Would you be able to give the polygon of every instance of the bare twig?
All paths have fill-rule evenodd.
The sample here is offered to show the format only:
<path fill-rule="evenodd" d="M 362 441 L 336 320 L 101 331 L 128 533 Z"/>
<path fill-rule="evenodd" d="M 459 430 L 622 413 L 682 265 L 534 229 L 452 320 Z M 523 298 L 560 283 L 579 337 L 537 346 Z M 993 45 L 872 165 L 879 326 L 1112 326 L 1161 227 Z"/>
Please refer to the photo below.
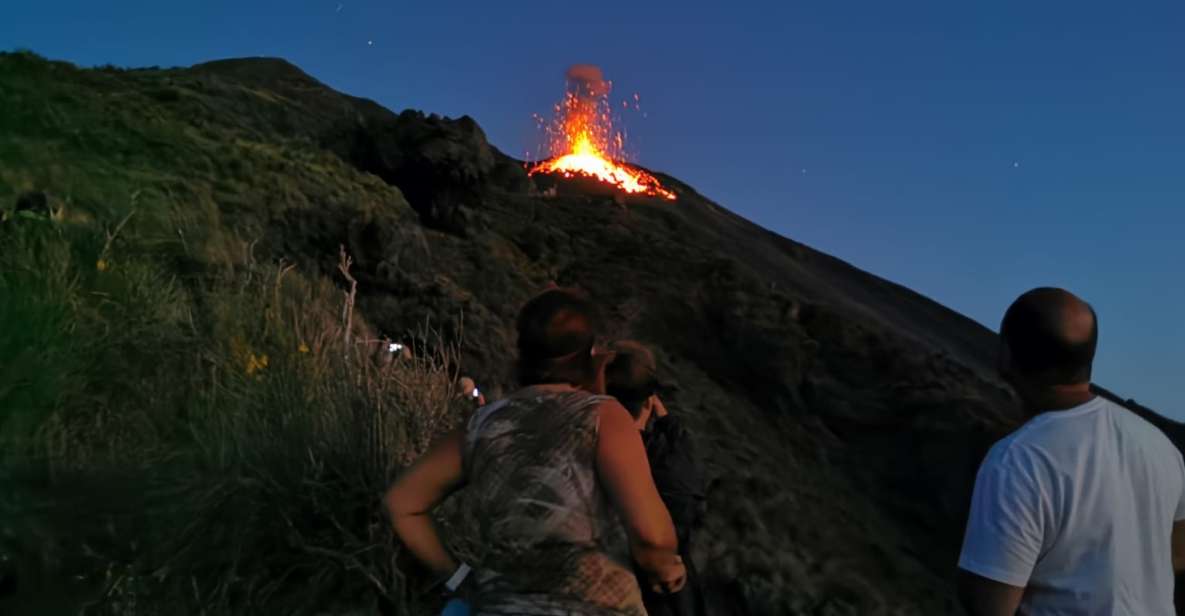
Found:
<path fill-rule="evenodd" d="M 176 230 L 186 255 L 186 256 L 190 256 L 190 249 L 187 242 L 182 230 L 179 226 Z"/>
<path fill-rule="evenodd" d="M 332 558 L 336 560 L 348 570 L 353 570 L 357 571 L 365 578 L 374 585 L 379 592 L 385 595 L 388 593 L 387 587 L 377 577 L 373 575 L 365 565 L 358 560 L 355 556 L 321 547 L 312 545 L 302 545 L 300 548 L 309 553 Z"/>
<path fill-rule="evenodd" d="M 136 211 L 132 209 L 122 220 L 113 231 L 105 231 L 106 239 L 104 246 L 100 253 L 100 259 L 105 259 L 110 249 L 112 244 L 126 224 L 134 215 Z"/>
<path fill-rule="evenodd" d="M 356 296 L 357 281 L 350 273 L 350 269 L 352 265 L 352 258 L 347 255 L 344 245 L 340 247 L 340 254 L 338 267 L 339 271 L 350 284 L 350 289 L 346 296 L 345 302 L 343 308 L 343 314 L 342 318 L 345 329 L 344 334 L 344 341 L 346 349 L 347 357 L 349 352 L 353 310 Z"/>
<path fill-rule="evenodd" d="M 294 269 L 296 265 L 287 263 L 281 259 L 273 284 L 273 298 L 270 306 L 265 308 L 265 314 L 266 320 L 264 327 L 266 332 L 273 324 L 277 325 L 282 321 L 281 306 L 281 290 L 284 277 Z"/>

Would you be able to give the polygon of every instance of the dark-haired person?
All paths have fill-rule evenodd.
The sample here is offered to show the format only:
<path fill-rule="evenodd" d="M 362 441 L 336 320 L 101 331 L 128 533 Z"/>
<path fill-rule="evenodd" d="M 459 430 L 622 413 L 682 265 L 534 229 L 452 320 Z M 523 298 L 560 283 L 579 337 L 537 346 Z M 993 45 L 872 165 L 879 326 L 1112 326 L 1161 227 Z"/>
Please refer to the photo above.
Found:
<path fill-rule="evenodd" d="M 1158 429 L 1128 410 L 1092 393 L 1090 387 L 1092 365 L 1098 338 L 1097 316 L 1088 304 L 1063 289 L 1039 288 L 1021 295 L 1006 312 L 1001 325 L 1000 371 L 1018 394 L 1029 419 L 1022 427 L 995 445 L 984 460 L 978 474 L 961 557 L 961 594 L 968 611 L 975 616 L 1114 615 L 1173 616 L 1174 575 L 1185 565 L 1185 468 L 1181 454 Z"/>
<path fill-rule="evenodd" d="M 705 613 L 701 588 L 696 578 L 690 557 L 692 534 L 702 521 L 706 500 L 705 474 L 689 432 L 676 415 L 670 414 L 658 396 L 657 366 L 652 351 L 636 341 L 620 341 L 611 346 L 614 356 L 606 371 L 605 379 L 607 392 L 618 400 L 634 418 L 635 425 L 641 432 L 655 484 L 672 517 L 678 538 L 680 552 L 688 572 L 686 585 L 680 592 L 672 594 L 652 593 L 643 585 L 643 599 L 650 616 L 698 616 Z"/>
<path fill-rule="evenodd" d="M 629 414 L 617 401 L 603 394 L 604 363 L 612 356 L 593 352 L 597 331 L 590 302 L 580 294 L 564 289 L 550 289 L 526 303 L 517 320 L 520 390 L 477 411 L 467 425 L 437 443 L 391 487 L 385 499 L 397 534 L 413 554 L 448 582 L 450 589 L 464 583 L 476 615 L 553 614 L 645 616 L 645 611 L 630 560 L 641 565 L 648 584 L 660 592 L 677 592 L 684 584 L 685 574 L 672 521 L 647 470 L 644 446 Z M 472 492 L 478 520 L 478 553 L 473 564 L 458 563 L 442 544 L 429 513 L 446 495 L 462 486 Z"/>

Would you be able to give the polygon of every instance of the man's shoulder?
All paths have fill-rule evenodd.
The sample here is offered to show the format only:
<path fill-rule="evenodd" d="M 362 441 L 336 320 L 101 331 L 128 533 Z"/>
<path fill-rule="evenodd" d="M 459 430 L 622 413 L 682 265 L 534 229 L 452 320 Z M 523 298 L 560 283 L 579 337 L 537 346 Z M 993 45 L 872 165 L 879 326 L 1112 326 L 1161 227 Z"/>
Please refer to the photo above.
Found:
<path fill-rule="evenodd" d="M 1057 461 L 1059 445 L 1066 442 L 1065 434 L 1059 434 L 1058 427 L 1046 421 L 1031 420 L 998 441 L 992 446 L 981 465 L 982 471 L 999 470 L 1006 472 L 1024 469 L 1026 475 L 1042 475 L 1057 474 L 1056 469 L 1062 465 Z"/>
<path fill-rule="evenodd" d="M 1164 431 L 1147 419 L 1123 405 L 1107 400 L 1108 410 L 1115 418 L 1115 423 L 1120 426 L 1123 431 L 1136 439 L 1147 453 L 1166 454 L 1176 458 L 1181 458 L 1181 452 Z"/>
<path fill-rule="evenodd" d="M 1163 436 L 1167 441 L 1167 438 L 1160 429 L 1151 422 L 1123 404 L 1102 398 L 1101 405 L 1115 417 L 1117 422 L 1127 430 L 1150 436 L 1152 435 Z"/>
<path fill-rule="evenodd" d="M 1100 415 L 1112 413 L 1114 405 L 1102 398 L 1096 398 L 1073 409 L 1043 412 L 1032 418 L 998 444 L 1001 448 L 1014 453 L 1019 453 L 1065 443 L 1075 433 L 1082 433 L 1073 438 L 1081 439 L 1095 430 Z"/>
<path fill-rule="evenodd" d="M 1043 461 L 1053 466 L 1062 466 L 1067 459 L 1081 459 L 1077 452 L 1083 447 L 1101 446 L 1106 448 L 1107 434 L 1120 435 L 1141 444 L 1137 449 L 1144 455 L 1181 455 L 1176 447 L 1160 429 L 1130 410 L 1109 400 L 1097 398 L 1079 408 L 1066 412 L 1050 412 L 1035 417 L 995 444 L 984 461 L 984 465 L 1036 465 Z"/>
<path fill-rule="evenodd" d="M 1026 424 L 996 442 L 989 450 L 982 463 L 982 468 L 990 468 L 1015 464 L 1018 458 L 1031 454 L 1034 447 L 1034 441 L 1039 442 L 1040 439 L 1035 437 L 1032 427 Z"/>

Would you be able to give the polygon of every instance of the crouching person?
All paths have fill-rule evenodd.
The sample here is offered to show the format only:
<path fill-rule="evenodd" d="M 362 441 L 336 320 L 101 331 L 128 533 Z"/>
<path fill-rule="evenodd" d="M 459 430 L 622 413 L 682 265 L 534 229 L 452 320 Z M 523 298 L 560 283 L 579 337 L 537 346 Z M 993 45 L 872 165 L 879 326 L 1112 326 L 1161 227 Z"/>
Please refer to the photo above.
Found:
<path fill-rule="evenodd" d="M 706 501 L 705 475 L 690 434 L 678 417 L 669 413 L 657 394 L 656 362 L 651 351 L 639 343 L 632 341 L 621 341 L 613 345 L 614 358 L 606 370 L 606 388 L 630 413 L 645 445 L 652 476 L 660 495 L 670 512 L 677 534 L 680 554 L 687 571 L 687 581 L 683 590 L 673 594 L 654 593 L 642 586 L 644 603 L 650 616 L 699 616 L 705 613 L 701 584 L 696 576 L 690 555 L 694 531 L 702 522 Z"/>

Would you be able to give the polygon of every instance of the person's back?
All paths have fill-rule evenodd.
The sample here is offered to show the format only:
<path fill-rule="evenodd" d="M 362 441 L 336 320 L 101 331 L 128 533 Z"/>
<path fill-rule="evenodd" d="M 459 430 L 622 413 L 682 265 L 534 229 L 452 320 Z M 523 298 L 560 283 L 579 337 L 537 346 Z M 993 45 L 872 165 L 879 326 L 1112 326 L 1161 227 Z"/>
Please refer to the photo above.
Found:
<path fill-rule="evenodd" d="M 691 556 L 692 537 L 703 516 L 706 502 L 704 469 L 698 457 L 690 434 L 677 417 L 668 413 L 657 393 L 657 365 L 652 352 L 637 341 L 623 340 L 612 345 L 616 356 L 606 371 L 606 391 L 617 398 L 634 418 L 636 426 L 641 432 L 654 482 L 669 511 L 677 533 L 680 553 L 687 568 L 687 583 L 683 590 L 674 594 L 651 593 L 643 584 L 642 597 L 650 616 L 697 616 L 705 612 L 702 594 Z"/>
<path fill-rule="evenodd" d="M 1174 585 L 1170 536 L 1175 519 L 1184 517 L 1185 471 L 1180 453 L 1158 429 L 1129 411 L 1102 398 L 1097 398 L 1070 410 L 1043 413 L 994 447 L 982 466 L 976 500 L 1005 501 L 1005 505 L 977 502 L 974 511 L 1008 510 L 1014 514 L 1003 520 L 971 519 L 961 567 L 1014 586 L 1028 586 L 1021 605 L 1021 614 L 1053 614 L 1171 616 Z M 1014 546 L 1016 559 L 981 562 L 978 555 L 993 548 L 978 543 L 992 540 L 991 535 L 971 532 L 984 524 L 1003 524 L 1034 539 Z M 1037 507 L 1006 507 L 1009 500 L 1039 503 Z M 1035 564 L 1026 576 L 1024 571 L 1031 560 Z"/>
<path fill-rule="evenodd" d="M 594 408 L 605 398 L 566 386 L 538 386 L 526 388 L 479 411 L 470 422 L 463 460 L 466 478 L 482 516 L 477 559 L 477 591 L 473 606 L 481 614 L 588 613 L 591 605 L 607 614 L 645 614 L 629 560 L 626 536 L 594 473 L 598 424 Z"/>
<path fill-rule="evenodd" d="M 668 414 L 664 407 L 662 413 L 651 420 L 650 425 L 643 432 L 643 438 L 655 483 L 675 525 L 681 555 L 687 568 L 687 583 L 683 590 L 673 595 L 657 594 L 642 587 L 642 596 L 650 616 L 699 616 L 705 614 L 702 583 L 694 567 L 692 556 L 693 537 L 701 524 L 706 510 L 706 483 L 702 464 L 698 457 L 690 434 L 675 415 Z M 654 401 L 657 406 L 662 404 L 656 395 Z"/>
<path fill-rule="evenodd" d="M 1167 616 L 1174 615 L 1174 577 L 1185 562 L 1185 464 L 1179 451 L 1157 428 L 1125 408 L 1093 394 L 1090 383 L 1098 335 L 1098 317 L 1088 303 L 1061 289 L 1038 288 L 1021 295 L 1007 310 L 1001 325 L 999 372 L 1017 393 L 1028 422 L 994 446 L 981 465 L 976 481 L 959 567 L 962 600 L 969 613 L 978 616 Z"/>
<path fill-rule="evenodd" d="M 455 600 L 472 598 L 475 615 L 526 615 L 645 616 L 638 583 L 630 567 L 631 560 L 642 569 L 645 585 L 659 592 L 678 593 L 687 579 L 674 526 L 648 471 L 644 445 L 627 410 L 604 393 L 604 368 L 612 354 L 598 352 L 595 309 L 581 293 L 551 288 L 525 303 L 517 318 L 518 380 L 525 387 L 507 398 L 478 410 L 468 423 L 437 440 L 388 490 L 384 499 L 395 532 L 414 557 L 429 568 Z M 451 493 L 462 488 L 474 497 L 467 503 L 477 519 L 476 563 L 460 562 L 443 543 L 430 514 Z"/>
<path fill-rule="evenodd" d="M 641 433 L 656 486 L 671 514 L 685 558 L 689 554 L 692 534 L 702 523 L 706 507 L 706 481 L 705 472 L 691 433 L 678 416 L 671 414 L 662 406 L 662 414 L 656 414 Z M 657 407 L 663 403 L 656 396 L 654 402 Z"/>

